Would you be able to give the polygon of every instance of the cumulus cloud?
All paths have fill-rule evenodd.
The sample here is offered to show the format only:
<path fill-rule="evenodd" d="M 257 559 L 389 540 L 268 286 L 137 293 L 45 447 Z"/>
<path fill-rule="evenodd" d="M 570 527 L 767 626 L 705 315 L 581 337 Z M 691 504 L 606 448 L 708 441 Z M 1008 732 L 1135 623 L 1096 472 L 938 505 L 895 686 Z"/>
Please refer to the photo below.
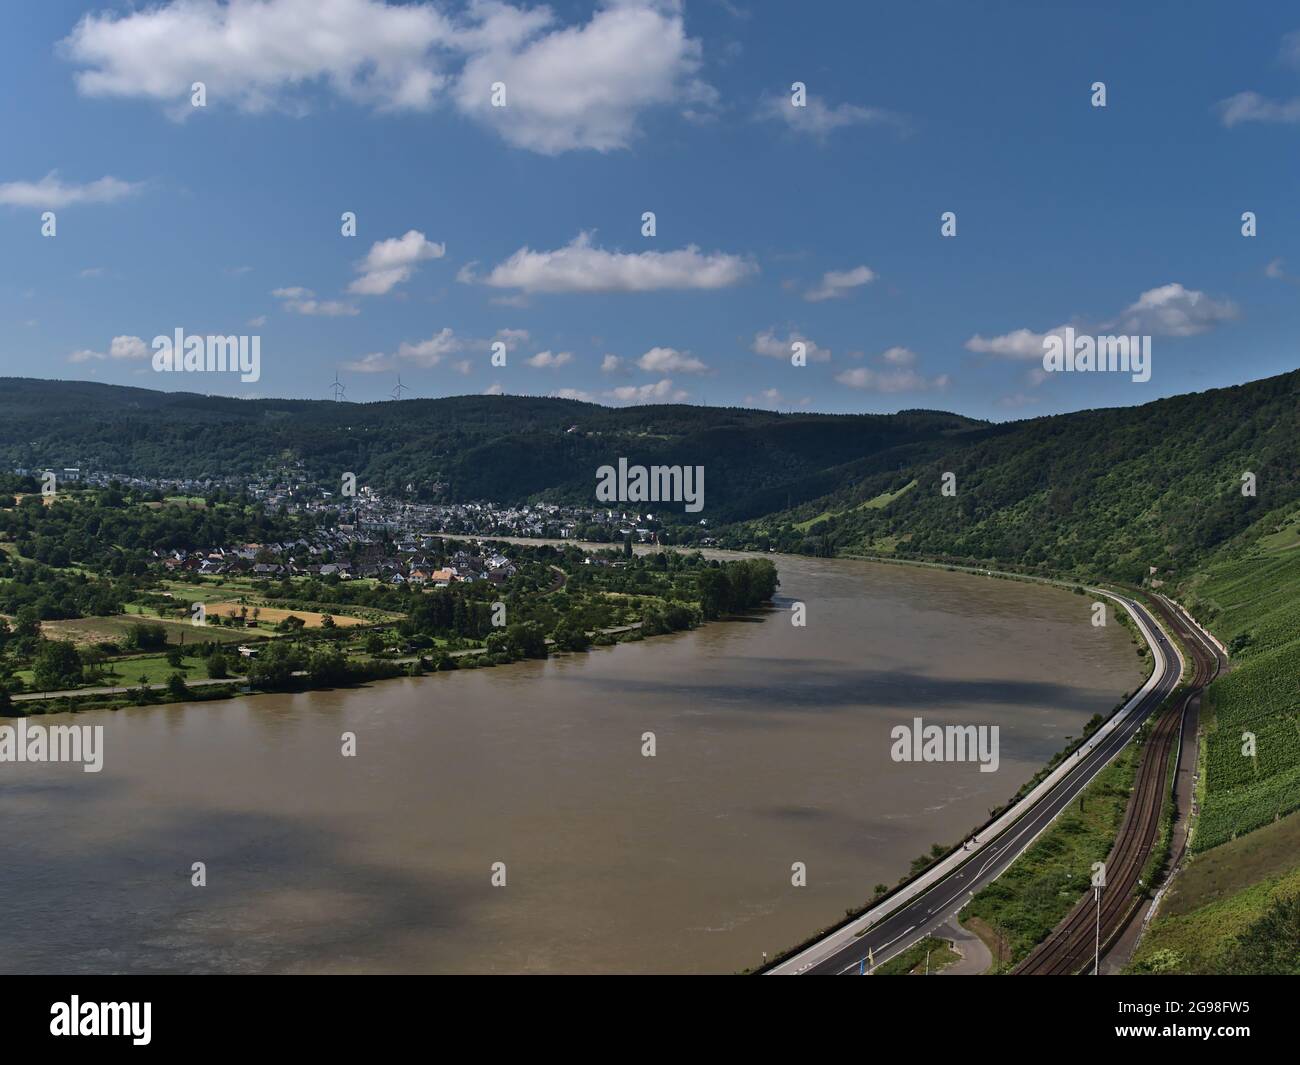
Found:
<path fill-rule="evenodd" d="M 536 251 L 524 246 L 480 280 L 469 267 L 461 271 L 457 279 L 467 283 L 479 282 L 492 287 L 544 293 L 579 292 L 585 293 L 640 292 L 673 289 L 717 289 L 735 285 L 757 272 L 757 267 L 744 257 L 718 252 L 706 255 L 693 245 L 677 251 L 625 253 L 594 247 L 589 233 L 583 232 L 567 245 L 554 251 Z"/>
<path fill-rule="evenodd" d="M 108 203 L 114 202 L 136 193 L 143 187 L 143 183 L 132 183 L 109 176 L 87 183 L 68 183 L 59 178 L 57 171 L 52 171 L 36 182 L 20 181 L 0 183 L 0 204 L 41 209 L 57 209 L 73 205 Z"/>
<path fill-rule="evenodd" d="M 775 359 L 789 360 L 794 354 L 792 346 L 795 342 L 804 342 L 807 361 L 812 362 L 825 362 L 831 359 L 831 350 L 822 348 L 809 338 L 797 331 L 789 331 L 785 340 L 778 339 L 773 329 L 755 335 L 751 348 L 756 354 Z"/>
<path fill-rule="evenodd" d="M 572 352 L 562 352 L 554 353 L 549 350 L 545 350 L 534 355 L 525 360 L 528 366 L 543 369 L 555 369 L 565 365 L 572 361 Z"/>
<path fill-rule="evenodd" d="M 1179 283 L 1171 283 L 1145 291 L 1115 318 L 1090 325 L 1082 324 L 1074 326 L 1076 333 L 1094 332 L 1103 335 L 1118 333 L 1155 336 L 1184 337 L 1203 333 L 1238 317 L 1238 308 L 1231 301 L 1214 299 L 1203 292 L 1188 289 Z M 965 341 L 967 350 L 1013 359 L 1041 360 L 1044 352 L 1044 342 L 1050 336 L 1064 337 L 1066 324 L 1041 333 L 1025 328 L 987 338 L 978 334 Z"/>
<path fill-rule="evenodd" d="M 905 347 L 896 346 L 888 349 L 881 355 L 882 360 L 892 365 L 901 366 L 913 365 L 917 359 L 916 353 Z"/>
<path fill-rule="evenodd" d="M 275 109 L 299 115 L 311 109 L 313 90 L 325 89 L 357 104 L 390 111 L 429 111 L 445 98 L 460 112 L 492 128 L 510 144 L 547 155 L 572 149 L 614 150 L 630 145 L 647 110 L 665 107 L 707 109 L 716 103 L 717 92 L 700 79 L 701 45 L 687 36 L 677 0 L 605 0 L 586 22 L 563 25 L 550 7 L 477 0 L 454 12 L 446 5 L 360 0 L 173 0 L 133 11 L 88 13 L 60 44 L 61 53 L 76 66 L 75 83 L 83 95 L 147 99 L 161 104 L 178 121 L 196 112 L 189 104 L 192 83 L 200 80 L 207 87 L 208 106 L 228 105 L 252 113 Z M 492 85 L 505 83 L 507 107 L 492 107 Z"/>
<path fill-rule="evenodd" d="M 445 243 L 430 242 L 422 232 L 412 229 L 402 236 L 379 241 L 373 244 L 365 258 L 356 265 L 360 275 L 350 285 L 348 291 L 359 295 L 382 295 L 409 279 L 417 263 L 424 260 L 442 258 L 446 253 Z"/>
<path fill-rule="evenodd" d="M 621 386 L 605 392 L 604 396 L 614 401 L 633 404 L 659 402 L 684 402 L 690 394 L 686 391 L 675 387 L 671 378 L 664 378 L 656 382 L 637 386 Z"/>
<path fill-rule="evenodd" d="M 649 372 L 662 373 L 666 372 L 705 373 L 709 368 L 706 364 L 688 352 L 681 352 L 675 349 L 663 347 L 655 347 L 640 356 L 637 362 L 639 368 Z"/>
<path fill-rule="evenodd" d="M 108 358 L 119 360 L 141 360 L 150 357 L 150 349 L 141 337 L 130 335 L 120 335 L 112 338 L 109 345 L 107 354 L 93 349 L 81 349 L 71 353 L 66 360 L 72 363 L 82 363 L 101 360 Z"/>
<path fill-rule="evenodd" d="M 1247 122 L 1290 124 L 1300 122 L 1300 98 L 1285 100 L 1273 100 L 1254 92 L 1240 92 L 1216 104 L 1221 123 L 1228 128 Z"/>
<path fill-rule="evenodd" d="M 343 362 L 342 368 L 351 372 L 366 374 L 392 371 L 396 364 L 392 356 L 378 352 L 363 355 L 360 359 Z"/>
<path fill-rule="evenodd" d="M 1247 122 L 1284 124 L 1300 123 L 1300 98 L 1280 99 L 1271 99 L 1252 91 L 1237 93 L 1217 103 L 1215 108 L 1223 125 L 1228 128 Z M 1300 30 L 1283 36 L 1280 51 L 1281 62 L 1291 66 L 1300 67 Z"/>
<path fill-rule="evenodd" d="M 187 116 L 192 83 L 199 81 L 206 85 L 209 103 L 228 102 L 249 113 L 275 109 L 305 111 L 304 87 L 322 83 L 345 98 L 387 109 L 427 109 L 448 80 L 440 69 L 433 49 L 452 40 L 453 25 L 429 4 L 397 5 L 374 0 L 238 0 L 227 5 L 209 0 L 175 0 L 133 11 L 87 13 L 60 44 L 61 53 L 80 68 L 74 77 L 79 91 L 85 96 L 145 98 L 167 105 L 175 118 Z"/>
<path fill-rule="evenodd" d="M 945 373 L 931 378 L 924 375 L 915 367 L 919 357 L 912 350 L 901 346 L 895 346 L 887 349 L 874 359 L 880 368 L 864 366 L 844 370 L 834 376 L 834 380 L 845 387 L 882 393 L 920 392 L 945 389 L 951 380 Z"/>
<path fill-rule="evenodd" d="M 601 372 L 608 374 L 620 373 L 624 372 L 624 360 L 618 355 L 606 353 L 603 358 L 601 365 Z"/>
<path fill-rule="evenodd" d="M 112 337 L 109 349 L 109 357 L 115 359 L 128 359 L 135 360 L 148 358 L 150 354 L 150 349 L 143 339 L 137 336 L 127 335 Z"/>
<path fill-rule="evenodd" d="M 838 383 L 851 388 L 886 393 L 914 392 L 945 388 L 949 382 L 948 374 L 928 379 L 911 368 L 877 370 L 867 367 L 858 367 L 840 372 L 834 378 Z"/>
<path fill-rule="evenodd" d="M 464 341 L 457 337 L 451 327 L 445 327 L 439 332 L 424 340 L 412 343 L 403 341 L 399 346 L 397 354 L 399 358 L 427 368 L 437 366 L 444 358 L 462 351 L 465 345 Z"/>
<path fill-rule="evenodd" d="M 1190 336 L 1205 332 L 1224 322 L 1236 319 L 1238 312 L 1236 306 L 1229 301 L 1216 301 L 1201 291 L 1189 290 L 1179 283 L 1170 283 L 1144 292 L 1121 315 L 1116 324 L 1125 332 L 1169 336 Z"/>
<path fill-rule="evenodd" d="M 587 402 L 595 402 L 595 397 L 590 393 L 583 390 L 571 388 L 561 388 L 548 393 L 548 397 L 576 400 Z"/>
<path fill-rule="evenodd" d="M 824 142 L 835 130 L 854 126 L 885 125 L 900 128 L 906 124 L 903 116 L 883 108 L 867 107 L 846 103 L 830 106 L 820 97 L 808 93 L 805 106 L 795 107 L 790 96 L 768 96 L 760 102 L 758 113 L 760 119 L 781 121 L 791 130 Z"/>
<path fill-rule="evenodd" d="M 744 397 L 745 406 L 773 409 L 784 407 L 793 407 L 806 408 L 811 405 L 811 397 L 803 397 L 796 401 L 787 399 L 779 389 L 771 388 L 764 390 L 757 394 L 751 394 Z"/>
<path fill-rule="evenodd" d="M 1009 333 L 986 338 L 977 334 L 968 339 L 964 346 L 972 352 L 987 354 L 1013 359 L 1041 359 L 1044 351 L 1044 342 L 1049 335 L 1062 335 L 1066 326 L 1060 326 L 1043 333 L 1037 333 L 1026 328 L 1020 328 Z"/>
<path fill-rule="evenodd" d="M 503 386 L 499 383 L 494 382 L 485 388 L 482 394 L 485 395 L 503 395 L 504 391 Z"/>
<path fill-rule="evenodd" d="M 345 368 L 362 373 L 389 371 L 403 364 L 410 364 L 424 368 L 433 368 L 451 357 L 467 353 L 488 351 L 494 342 L 499 341 L 505 344 L 508 351 L 513 351 L 530 337 L 528 330 L 507 328 L 499 330 L 490 338 L 461 337 L 450 327 L 445 327 L 427 338 L 415 341 L 403 341 L 395 353 L 390 354 L 379 352 L 368 354 L 357 360 L 343 364 Z M 452 364 L 452 369 L 461 374 L 469 374 L 472 370 L 472 360 L 460 359 Z"/>
<path fill-rule="evenodd" d="M 818 285 L 804 294 L 804 299 L 811 302 L 818 302 L 845 296 L 853 289 L 870 283 L 876 279 L 876 273 L 863 264 L 848 271 L 830 271 L 825 273 Z"/>
<path fill-rule="evenodd" d="M 270 294 L 275 298 L 281 300 L 283 309 L 292 313 L 309 316 L 322 316 L 331 317 L 356 315 L 360 312 L 355 306 L 341 301 L 327 300 L 317 300 L 312 290 L 299 286 L 276 288 Z"/>
<path fill-rule="evenodd" d="M 700 79 L 701 45 L 687 36 L 678 3 L 667 0 L 618 0 L 600 5 L 586 24 L 558 28 L 549 8 L 523 10 L 503 5 L 478 5 L 482 28 L 465 36 L 464 45 L 472 51 L 452 92 L 462 112 L 494 128 L 509 144 L 544 154 L 554 154 L 575 148 L 605 152 L 626 147 L 636 138 L 641 114 L 652 108 L 669 105 L 707 109 L 716 103 L 717 93 Z M 493 107 L 490 86 L 499 82 L 506 87 L 506 107 Z"/>

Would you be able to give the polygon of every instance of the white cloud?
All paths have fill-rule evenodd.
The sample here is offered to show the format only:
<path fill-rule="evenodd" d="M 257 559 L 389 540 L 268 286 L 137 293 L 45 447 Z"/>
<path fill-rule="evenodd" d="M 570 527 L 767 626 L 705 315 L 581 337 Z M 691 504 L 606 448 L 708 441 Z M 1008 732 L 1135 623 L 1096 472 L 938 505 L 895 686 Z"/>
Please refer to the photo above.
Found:
<path fill-rule="evenodd" d="M 601 365 L 601 372 L 606 374 L 621 373 L 624 369 L 624 360 L 619 356 L 607 353 L 603 357 Z"/>
<path fill-rule="evenodd" d="M 756 395 L 752 394 L 744 396 L 745 406 L 775 409 L 783 407 L 793 407 L 806 408 L 810 406 L 812 402 L 811 397 L 803 397 L 796 401 L 787 399 L 779 389 L 769 387 Z"/>
<path fill-rule="evenodd" d="M 584 402 L 596 402 L 595 397 L 590 393 L 579 389 L 569 388 L 563 388 L 550 392 L 548 395 L 552 398 L 559 398 L 583 401 Z"/>
<path fill-rule="evenodd" d="M 136 193 L 143 187 L 143 183 L 131 183 L 109 176 L 84 184 L 67 183 L 58 178 L 57 171 L 52 171 L 37 182 L 16 181 L 0 184 L 0 204 L 41 209 L 55 209 L 76 205 L 114 202 Z"/>
<path fill-rule="evenodd" d="M 816 302 L 843 297 L 852 289 L 868 284 L 876 279 L 876 273 L 863 264 L 848 271 L 829 271 L 824 274 L 820 283 L 804 295 L 804 299 L 811 302 Z"/>
<path fill-rule="evenodd" d="M 1041 359 L 1044 351 L 1044 340 L 1050 335 L 1062 335 L 1066 326 L 1059 326 L 1045 333 L 1037 333 L 1025 328 L 1018 329 L 1009 333 L 987 338 L 977 334 L 966 341 L 964 346 L 970 351 L 1014 359 Z"/>
<path fill-rule="evenodd" d="M 248 320 L 246 324 L 251 327 L 256 328 L 262 328 L 266 323 L 268 318 L 264 315 L 260 315 Z"/>
<path fill-rule="evenodd" d="M 916 353 L 905 347 L 897 346 L 887 349 L 881 356 L 882 360 L 892 365 L 901 366 L 909 366 L 914 364 L 917 359 Z"/>
<path fill-rule="evenodd" d="M 302 315 L 332 317 L 357 315 L 360 311 L 354 306 L 341 301 L 317 300 L 312 290 L 298 286 L 273 289 L 270 295 L 282 301 L 283 310 Z"/>
<path fill-rule="evenodd" d="M 445 245 L 429 241 L 422 232 L 412 229 L 399 238 L 391 238 L 376 242 L 356 268 L 362 274 L 350 284 L 348 292 L 364 295 L 382 295 L 409 279 L 417 263 L 424 260 L 440 258 L 445 255 Z"/>
<path fill-rule="evenodd" d="M 671 348 L 655 347 L 643 354 L 637 361 L 639 368 L 645 371 L 659 373 L 669 372 L 704 373 L 708 371 L 708 366 L 688 352 L 681 352 Z"/>
<path fill-rule="evenodd" d="M 701 44 L 686 35 L 679 5 L 671 0 L 618 0 L 602 4 L 585 25 L 556 28 L 551 10 L 544 7 L 526 11 L 500 4 L 482 4 L 471 11 L 483 19 L 478 31 L 465 36 L 463 43 L 472 53 L 452 91 L 459 110 L 494 128 L 510 144 L 548 155 L 579 148 L 604 152 L 627 147 L 637 136 L 640 115 L 649 109 L 666 105 L 714 105 L 717 93 L 697 77 L 701 62 Z M 505 107 L 492 107 L 491 85 L 504 82 L 507 94 Z"/>
<path fill-rule="evenodd" d="M 398 5 L 372 0 L 237 0 L 226 5 L 207 0 L 175 0 L 134 11 L 90 13 L 83 17 L 59 46 L 64 55 L 81 68 L 74 77 L 79 91 L 86 96 L 146 98 L 165 104 L 178 120 L 195 110 L 190 104 L 191 85 L 198 80 L 206 85 L 209 105 L 229 102 L 243 111 L 305 110 L 301 88 L 322 82 L 344 98 L 386 109 L 427 109 L 447 80 L 431 50 L 450 41 L 454 31 L 449 21 L 430 5 Z"/>
<path fill-rule="evenodd" d="M 647 403 L 660 401 L 677 402 L 684 402 L 690 394 L 683 390 L 675 388 L 671 379 L 665 378 L 654 383 L 637 386 L 623 386 L 612 389 L 604 393 L 605 397 L 619 402 L 632 403 Z"/>
<path fill-rule="evenodd" d="M 1206 332 L 1238 316 L 1238 308 L 1230 301 L 1213 299 L 1202 292 L 1188 289 L 1178 283 L 1171 283 L 1145 291 L 1117 317 L 1110 320 L 1074 326 L 1076 335 L 1090 333 L 1101 335 L 1127 334 L 1174 337 L 1191 336 Z M 1045 340 L 1051 336 L 1065 338 L 1066 324 L 1041 333 L 1024 328 L 989 338 L 976 334 L 965 342 L 966 350 L 1012 359 L 1042 361 Z"/>
<path fill-rule="evenodd" d="M 808 93 L 805 106 L 795 107 L 789 95 L 765 97 L 761 102 L 758 111 L 758 118 L 782 121 L 792 130 L 824 141 L 834 130 L 859 125 L 890 125 L 902 128 L 906 123 L 901 115 L 883 108 L 867 107 L 846 103 L 830 106 L 820 97 Z"/>
<path fill-rule="evenodd" d="M 1300 98 L 1285 100 L 1272 100 L 1253 92 L 1241 92 L 1216 104 L 1222 124 L 1229 128 L 1247 122 L 1290 124 L 1300 122 Z"/>
<path fill-rule="evenodd" d="M 1170 283 L 1144 292 L 1122 314 L 1115 325 L 1129 333 L 1182 337 L 1200 334 L 1237 317 L 1239 311 L 1231 301 L 1216 301 L 1202 292 L 1188 289 L 1178 283 Z"/>
<path fill-rule="evenodd" d="M 114 359 L 144 359 L 149 357 L 150 349 L 141 337 L 124 335 L 112 338 L 109 349 L 109 356 Z"/>
<path fill-rule="evenodd" d="M 344 362 L 342 368 L 351 372 L 367 374 L 391 371 L 396 365 L 393 357 L 379 352 L 364 355 L 360 359 Z"/>
<path fill-rule="evenodd" d="M 493 383 L 484 389 L 483 395 L 500 395 L 504 394 L 503 386 L 499 383 Z"/>
<path fill-rule="evenodd" d="M 429 338 L 415 343 L 403 342 L 399 345 L 398 357 L 415 363 L 426 368 L 435 366 L 446 357 L 461 352 L 464 347 L 464 342 L 455 336 L 454 332 L 450 327 L 446 327 Z"/>
<path fill-rule="evenodd" d="M 755 335 L 751 350 L 760 355 L 776 359 L 789 360 L 793 355 L 792 345 L 797 341 L 804 342 L 806 349 L 805 353 L 808 362 L 825 362 L 831 359 L 831 350 L 822 348 L 809 338 L 796 331 L 789 331 L 784 341 L 778 339 L 773 329 Z"/>
<path fill-rule="evenodd" d="M 721 253 L 703 254 L 695 245 L 669 252 L 622 253 L 593 247 L 590 233 L 582 232 L 567 246 L 553 251 L 536 251 L 524 246 L 480 280 L 467 267 L 457 278 L 465 282 L 477 281 L 496 288 L 512 288 L 530 292 L 640 292 L 670 289 L 717 289 L 735 285 L 758 271 L 756 265 L 741 256 Z"/>
<path fill-rule="evenodd" d="M 548 368 L 555 369 L 567 364 L 572 361 L 572 353 L 568 352 L 553 353 L 548 349 L 532 356 L 524 361 L 531 367 L 544 369 Z"/>
<path fill-rule="evenodd" d="M 837 382 L 847 387 L 884 393 L 914 392 L 945 388 L 949 382 L 949 375 L 940 375 L 934 378 L 927 378 L 909 368 L 875 370 L 864 366 L 843 371 L 834 377 Z"/>
<path fill-rule="evenodd" d="M 484 343 L 489 349 L 493 341 L 499 341 L 505 344 L 508 351 L 513 351 L 522 343 L 527 342 L 530 338 L 529 330 L 505 328 L 498 330 L 490 341 Z"/>
<path fill-rule="evenodd" d="M 84 95 L 150 99 L 163 105 L 178 121 L 196 112 L 189 102 L 193 82 L 205 83 L 209 107 L 227 105 L 253 113 L 276 109 L 302 115 L 309 110 L 312 92 L 323 87 L 345 99 L 381 110 L 429 111 L 445 96 L 463 114 L 491 127 L 510 144 L 548 155 L 571 149 L 613 150 L 625 147 L 637 136 L 642 114 L 657 107 L 708 108 L 716 104 L 717 92 L 700 80 L 701 45 L 687 36 L 677 0 L 605 0 L 585 23 L 563 25 L 549 6 L 522 7 L 494 0 L 476 0 L 446 15 L 440 5 L 369 0 L 172 0 L 134 11 L 87 14 L 60 44 L 62 54 L 77 66 L 76 85 Z M 491 106 L 491 85 L 499 81 L 507 86 L 507 107 Z"/>
<path fill-rule="evenodd" d="M 109 358 L 117 360 L 142 360 L 149 357 L 150 349 L 141 337 L 130 335 L 119 335 L 111 339 L 107 354 L 91 349 L 82 349 L 72 352 L 66 360 L 71 363 L 83 363 L 102 360 Z"/>

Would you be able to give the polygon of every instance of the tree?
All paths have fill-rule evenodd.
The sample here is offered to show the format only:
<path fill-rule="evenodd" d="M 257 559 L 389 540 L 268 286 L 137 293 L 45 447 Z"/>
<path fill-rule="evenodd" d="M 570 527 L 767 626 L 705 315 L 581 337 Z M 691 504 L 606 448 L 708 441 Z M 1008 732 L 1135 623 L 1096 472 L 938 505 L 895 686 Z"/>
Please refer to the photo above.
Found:
<path fill-rule="evenodd" d="M 225 655 L 217 649 L 207 658 L 206 665 L 208 676 L 212 679 L 225 679 L 229 672 L 229 665 Z"/>
<path fill-rule="evenodd" d="M 515 657 L 526 658 L 547 658 L 547 649 L 544 632 L 536 622 L 526 622 L 513 624 L 507 627 L 506 634 L 510 648 Z"/>
<path fill-rule="evenodd" d="M 591 640 L 582 624 L 578 621 L 570 617 L 565 617 L 559 622 L 553 633 L 553 638 L 557 647 L 562 650 L 578 652 L 587 650 L 590 646 Z"/>
<path fill-rule="evenodd" d="M 44 641 L 36 656 L 33 666 L 35 686 L 40 690 L 50 691 L 78 686 L 82 679 L 82 660 L 74 645 L 68 641 Z"/>
<path fill-rule="evenodd" d="M 186 684 L 183 676 L 179 673 L 173 673 L 169 678 L 167 687 L 170 695 L 177 699 L 186 699 L 191 697 L 192 693 Z"/>

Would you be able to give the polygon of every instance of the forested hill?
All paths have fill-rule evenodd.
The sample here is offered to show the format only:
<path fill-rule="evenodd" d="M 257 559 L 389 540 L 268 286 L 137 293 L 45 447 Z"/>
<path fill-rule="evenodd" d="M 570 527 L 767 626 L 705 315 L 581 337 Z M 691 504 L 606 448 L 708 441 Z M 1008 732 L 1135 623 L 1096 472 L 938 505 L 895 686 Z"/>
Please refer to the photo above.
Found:
<path fill-rule="evenodd" d="M 892 415 L 831 415 L 659 405 L 612 409 L 571 400 L 504 396 L 474 396 L 360 404 L 297 400 L 241 400 L 77 382 L 0 379 L 0 469 L 76 466 L 119 473 L 250 479 L 299 463 L 306 476 L 328 485 L 347 470 L 383 492 L 411 492 L 420 499 L 593 502 L 596 468 L 625 456 L 631 463 L 705 465 L 705 516 L 731 545 L 820 553 L 889 552 L 1137 579 L 1151 566 L 1183 573 L 1226 544 L 1270 533 L 1300 506 L 1300 371 L 1240 386 L 1165 399 L 1138 407 L 1096 410 L 996 425 L 936 411 L 907 411 Z M 955 475 L 955 496 L 942 495 L 943 473 Z M 1255 475 L 1256 495 L 1242 495 L 1242 476 Z"/>
<path fill-rule="evenodd" d="M 732 541 L 816 553 L 861 551 L 1003 563 L 1137 580 L 1155 565 L 1165 574 L 1187 572 L 1217 550 L 1271 534 L 1291 521 L 1300 503 L 1300 371 L 1240 386 L 1171 398 L 1136 407 L 1094 410 L 990 427 L 951 438 L 946 452 L 901 471 L 871 475 L 826 497 L 732 530 Z M 940 492 L 944 472 L 955 474 L 956 495 L 947 498 Z M 1243 474 L 1254 473 L 1256 496 L 1243 495 Z"/>
<path fill-rule="evenodd" d="M 591 504 L 597 467 L 626 456 L 631 463 L 705 465 L 706 515 L 713 524 L 767 514 L 838 490 L 870 476 L 927 461 L 947 449 L 947 438 L 983 428 L 987 423 L 939 412 L 841 416 L 661 405 L 611 409 L 574 400 L 502 396 L 471 396 L 359 404 L 317 400 L 244 400 L 89 383 L 0 378 L 0 468 L 81 468 L 143 476 L 254 479 L 300 462 L 308 478 L 330 485 L 346 470 L 377 490 L 435 500 L 516 502 L 531 498 Z"/>

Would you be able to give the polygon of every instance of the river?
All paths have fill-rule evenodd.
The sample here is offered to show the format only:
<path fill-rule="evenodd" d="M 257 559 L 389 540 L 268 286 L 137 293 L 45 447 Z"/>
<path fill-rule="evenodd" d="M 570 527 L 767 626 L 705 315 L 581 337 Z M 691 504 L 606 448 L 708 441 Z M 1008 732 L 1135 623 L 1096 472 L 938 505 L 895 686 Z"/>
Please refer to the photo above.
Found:
<path fill-rule="evenodd" d="M 1106 713 L 1143 679 L 1138 658 L 1122 626 L 1092 627 L 1089 599 L 1057 589 L 945 571 L 851 561 L 779 557 L 781 592 L 774 608 L 752 619 L 546 661 L 379 683 L 365 688 L 31 718 L 32 724 L 104 725 L 104 769 L 93 775 L 73 765 L 0 764 L 1 972 L 734 972 L 806 937 L 867 898 L 878 881 L 892 885 L 933 842 L 953 843 L 1014 792 L 1096 712 Z M 928 723 L 998 725 L 1001 764 L 989 774 L 973 763 L 897 763 L 890 759 L 890 728 L 918 716 Z M 806 626 L 790 624 L 794 600 L 806 603 Z M 344 732 L 356 734 L 356 757 L 341 756 Z M 206 887 L 190 883 L 195 862 L 205 865 Z M 806 867 L 806 887 L 791 884 L 795 862 Z M 644 733 L 654 733 L 655 757 L 643 757 Z M 492 884 L 494 863 L 504 863 L 504 887 Z"/>

